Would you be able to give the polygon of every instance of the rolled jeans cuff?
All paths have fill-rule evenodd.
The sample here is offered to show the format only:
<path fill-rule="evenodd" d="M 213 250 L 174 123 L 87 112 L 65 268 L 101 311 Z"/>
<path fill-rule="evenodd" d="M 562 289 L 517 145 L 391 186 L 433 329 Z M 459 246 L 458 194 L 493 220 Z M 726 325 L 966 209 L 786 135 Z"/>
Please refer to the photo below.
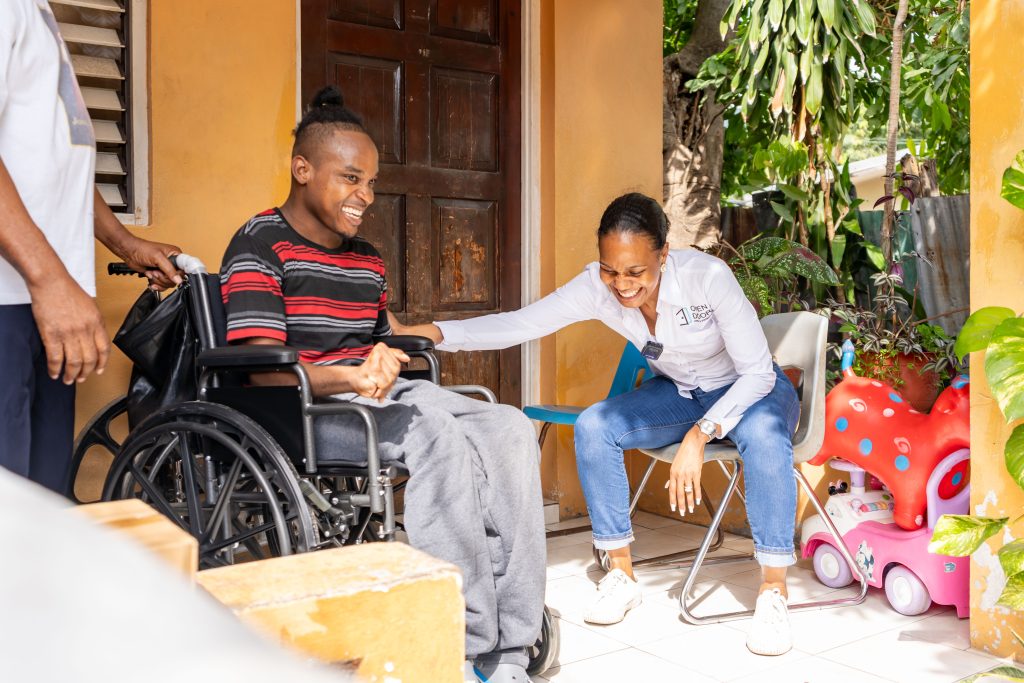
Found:
<path fill-rule="evenodd" d="M 791 550 L 767 549 L 755 547 L 754 556 L 755 560 L 763 567 L 787 567 L 796 563 L 795 553 Z"/>
<path fill-rule="evenodd" d="M 629 546 L 635 540 L 632 531 L 622 534 L 612 536 L 600 537 L 594 536 L 593 542 L 596 549 L 606 551 L 615 550 Z"/>

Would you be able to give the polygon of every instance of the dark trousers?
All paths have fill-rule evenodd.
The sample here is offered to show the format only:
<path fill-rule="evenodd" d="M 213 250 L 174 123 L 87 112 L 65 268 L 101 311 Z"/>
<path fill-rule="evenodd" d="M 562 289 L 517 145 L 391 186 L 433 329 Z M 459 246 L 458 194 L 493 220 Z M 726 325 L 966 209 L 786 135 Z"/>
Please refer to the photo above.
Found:
<path fill-rule="evenodd" d="M 67 495 L 70 487 L 69 470 L 73 446 L 75 388 L 48 376 L 45 352 L 29 305 L 0 305 L 0 465 L 62 495 Z"/>

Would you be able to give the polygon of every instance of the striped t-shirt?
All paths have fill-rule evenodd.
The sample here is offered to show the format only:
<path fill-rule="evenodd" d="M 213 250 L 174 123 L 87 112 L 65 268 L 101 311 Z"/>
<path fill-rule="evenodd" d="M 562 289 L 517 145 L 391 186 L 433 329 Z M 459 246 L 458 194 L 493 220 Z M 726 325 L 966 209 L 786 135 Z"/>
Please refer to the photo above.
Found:
<path fill-rule="evenodd" d="M 256 215 L 235 234 L 225 253 L 221 277 L 223 297 L 227 313 L 227 339 L 229 343 L 259 337 L 279 340 L 300 351 L 300 361 L 318 364 L 343 364 L 365 358 L 372 351 L 373 337 L 392 334 L 387 319 L 387 288 L 384 263 L 376 249 L 367 241 L 358 237 L 345 240 L 339 248 L 329 249 L 305 239 L 292 228 L 277 208 Z"/>

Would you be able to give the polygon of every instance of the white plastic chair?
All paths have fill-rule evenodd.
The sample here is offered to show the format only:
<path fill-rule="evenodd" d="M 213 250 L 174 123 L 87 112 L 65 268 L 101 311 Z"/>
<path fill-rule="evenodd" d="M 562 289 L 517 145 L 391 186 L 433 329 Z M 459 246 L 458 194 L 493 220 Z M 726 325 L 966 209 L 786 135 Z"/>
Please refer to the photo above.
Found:
<path fill-rule="evenodd" d="M 797 389 L 801 405 L 800 418 L 793 438 L 794 460 L 794 476 L 836 541 L 835 546 L 845 558 L 861 583 L 861 590 L 858 596 L 830 600 L 814 601 L 789 605 L 789 612 L 859 604 L 865 599 L 868 587 L 866 579 L 847 550 L 841 537 L 811 486 L 800 470 L 799 465 L 816 455 L 823 443 L 825 428 L 825 356 L 827 329 L 827 318 L 810 312 L 792 312 L 766 316 L 761 323 L 774 359 L 783 369 L 796 368 L 802 371 Z M 716 536 L 728 505 L 736 491 L 742 468 L 742 461 L 736 446 L 726 440 L 709 443 L 705 449 L 705 463 L 715 461 L 728 473 L 725 463 L 732 463 L 732 472 L 721 501 L 714 506 L 716 511 L 694 559 L 683 563 L 671 562 L 675 566 L 691 567 L 680 596 L 680 607 L 683 618 L 691 624 L 705 624 L 744 618 L 753 615 L 753 610 L 698 616 L 693 613 L 690 594 L 703 564 L 721 564 L 752 559 L 752 555 L 705 558 Z M 672 462 L 679 447 L 678 443 L 654 449 L 639 449 L 645 454 L 656 460 Z"/>

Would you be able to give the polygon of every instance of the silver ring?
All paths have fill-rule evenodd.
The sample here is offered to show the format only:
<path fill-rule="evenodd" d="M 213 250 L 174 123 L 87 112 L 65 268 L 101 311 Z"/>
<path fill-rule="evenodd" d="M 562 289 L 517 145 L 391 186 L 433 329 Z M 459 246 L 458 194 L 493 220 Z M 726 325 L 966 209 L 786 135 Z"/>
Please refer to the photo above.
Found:
<path fill-rule="evenodd" d="M 685 486 L 684 485 L 683 490 L 685 493 L 689 493 L 693 492 L 693 487 L 691 486 Z"/>

